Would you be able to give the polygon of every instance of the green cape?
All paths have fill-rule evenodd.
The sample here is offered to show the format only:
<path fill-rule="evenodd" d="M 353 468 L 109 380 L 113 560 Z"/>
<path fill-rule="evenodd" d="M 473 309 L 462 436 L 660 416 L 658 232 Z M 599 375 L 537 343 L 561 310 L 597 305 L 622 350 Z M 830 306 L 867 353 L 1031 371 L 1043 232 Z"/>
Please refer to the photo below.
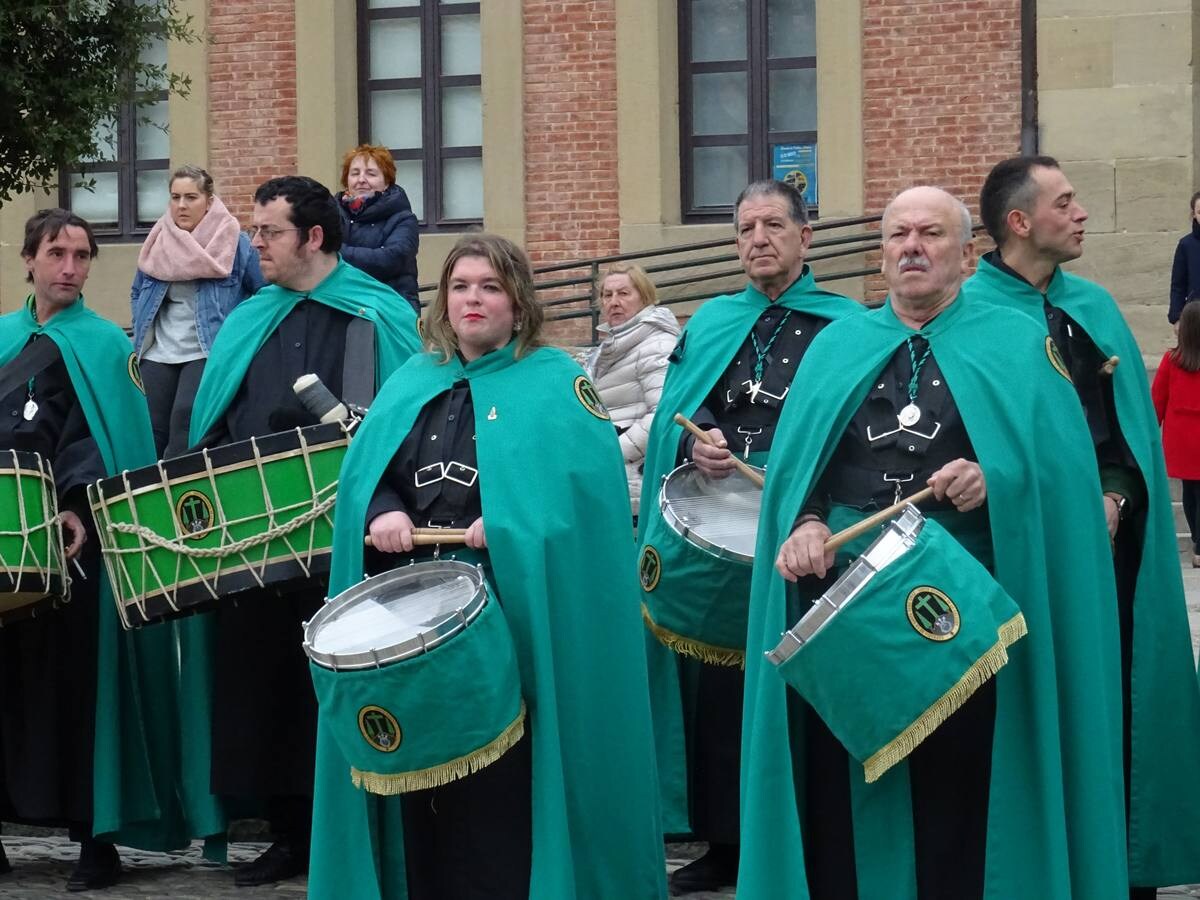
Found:
<path fill-rule="evenodd" d="M 179 632 L 175 624 L 128 632 L 121 628 L 104 566 L 100 567 L 97 695 L 94 774 L 93 833 L 119 843 L 157 850 L 185 847 L 192 836 L 206 836 L 224 831 L 216 804 L 204 785 L 179 784 L 181 747 L 177 647 Z M 40 327 L 32 312 L 32 297 L 23 308 L 0 318 L 0 366 L 15 357 L 34 334 L 43 333 L 57 344 L 108 475 L 154 463 L 155 451 L 149 416 L 130 340 L 119 327 L 88 310 L 82 297 Z"/>
<path fill-rule="evenodd" d="M 303 300 L 313 300 L 351 315 L 371 321 L 375 327 L 377 384 L 382 384 L 389 374 L 420 348 L 415 314 L 410 304 L 390 288 L 339 258 L 338 263 L 328 276 L 309 292 L 298 292 L 274 284 L 268 285 L 233 310 L 223 324 L 214 342 L 195 401 L 190 426 L 189 444 L 195 446 L 225 411 L 235 395 L 254 356 L 288 313 Z"/>
<path fill-rule="evenodd" d="M 1009 650 L 1010 663 L 998 673 L 985 876 L 985 900 L 1035 896 L 1042 900 L 1114 900 L 1127 897 L 1120 719 L 1119 639 L 1115 618 L 1096 615 L 1096 610 L 1115 603 L 1115 586 L 1100 506 L 1099 477 L 1080 406 L 1068 381 L 1054 371 L 1044 333 L 1021 315 L 964 303 L 960 299 L 922 330 L 955 398 L 986 479 L 996 581 L 1021 605 L 1029 635 Z M 778 884 L 805 885 L 803 838 L 793 771 L 803 767 L 802 738 L 789 734 L 785 684 L 763 656 L 786 627 L 785 582 L 773 567 L 777 550 L 879 372 L 911 332 L 888 306 L 832 324 L 813 342 L 796 377 L 806 388 L 786 405 L 772 448 L 776 464 L 767 474 L 752 593 L 742 760 L 742 847 L 738 897 L 747 900 L 777 896 Z M 854 763 L 850 773 L 859 897 L 907 900 L 916 896 L 908 764 L 903 762 L 870 786 Z"/>
<path fill-rule="evenodd" d="M 542 348 L 515 362 L 511 344 L 470 363 L 427 355 L 414 357 L 388 381 L 352 442 L 343 465 L 345 490 L 339 495 L 331 576 L 331 595 L 363 578 L 363 538 L 367 505 L 387 465 L 422 406 L 461 379 L 470 381 L 475 415 L 482 504 L 494 581 L 514 638 L 533 741 L 533 866 L 530 897 L 539 900 L 619 900 L 665 896 L 665 877 L 646 676 L 624 469 L 612 426 L 580 368 L 559 351 Z M 309 890 L 314 898 L 402 898 L 406 895 L 400 803 L 353 788 L 348 765 L 331 739 L 319 729 Z"/>
<path fill-rule="evenodd" d="M 1103 287 L 1057 268 L 1048 286 L 1046 298 L 1080 324 L 1105 356 L 1118 355 L 1121 361 L 1113 373 L 1114 396 L 1120 429 L 1133 454 L 1147 490 L 1148 502 L 1133 607 L 1131 759 L 1131 794 L 1128 829 L 1131 884 L 1153 886 L 1190 883 L 1200 880 L 1200 780 L 1195 774 L 1196 748 L 1200 746 L 1200 693 L 1194 675 L 1189 626 L 1171 502 L 1159 431 L 1140 351 L 1112 296 Z M 984 259 L 963 288 L 964 297 L 1024 311 L 1045 329 L 1042 294 L 1025 281 L 1007 274 Z"/>
<path fill-rule="evenodd" d="M 663 478 L 674 469 L 682 428 L 672 420 L 678 411 L 689 417 L 698 409 L 744 342 L 758 317 L 772 302 L 750 284 L 741 293 L 713 298 L 698 309 L 682 331 L 668 371 L 658 409 L 660 413 L 653 420 L 647 445 L 640 509 L 639 533 L 643 538 L 658 531 L 662 518 L 657 499 Z M 663 792 L 665 832 L 671 834 L 689 832 L 685 738 L 692 702 L 681 703 L 681 680 L 688 685 L 686 693 L 693 696 L 698 663 L 680 658 L 647 631 L 646 645 L 651 675 L 651 690 L 660 780 Z M 801 277 L 774 303 L 780 306 L 832 320 L 863 311 L 863 306 L 848 298 L 817 288 L 810 268 L 806 266 Z M 670 589 L 664 584 L 655 590 Z"/>

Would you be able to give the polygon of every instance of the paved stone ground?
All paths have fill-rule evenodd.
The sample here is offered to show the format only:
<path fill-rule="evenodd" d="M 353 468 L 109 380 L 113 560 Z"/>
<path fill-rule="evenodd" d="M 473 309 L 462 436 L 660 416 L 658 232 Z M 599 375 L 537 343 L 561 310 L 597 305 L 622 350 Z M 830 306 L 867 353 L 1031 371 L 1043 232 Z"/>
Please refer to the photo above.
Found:
<path fill-rule="evenodd" d="M 258 898 L 305 898 L 306 882 L 300 877 L 271 887 L 238 888 L 233 885 L 232 870 L 203 860 L 198 843 L 188 850 L 176 853 L 153 853 L 122 849 L 122 858 L 125 874 L 119 885 L 94 895 L 105 900 L 145 900 L 149 898 L 169 898 L 173 900 L 254 900 Z M 64 886 L 77 858 L 77 847 L 58 833 L 47 830 L 29 830 L 35 833 L 23 837 L 5 833 L 2 842 L 15 871 L 0 878 L 0 897 L 27 900 L 64 895 Z M 1194 647 L 1200 646 L 1200 569 L 1183 568 Z M 668 871 L 674 870 L 702 853 L 704 844 L 675 844 L 668 846 Z M 260 842 L 230 843 L 229 855 L 233 867 L 253 860 L 268 845 Z M 1200 900 L 1200 884 L 1160 889 L 1157 900 Z M 732 900 L 734 892 L 730 890 L 690 895 L 693 900 Z"/>

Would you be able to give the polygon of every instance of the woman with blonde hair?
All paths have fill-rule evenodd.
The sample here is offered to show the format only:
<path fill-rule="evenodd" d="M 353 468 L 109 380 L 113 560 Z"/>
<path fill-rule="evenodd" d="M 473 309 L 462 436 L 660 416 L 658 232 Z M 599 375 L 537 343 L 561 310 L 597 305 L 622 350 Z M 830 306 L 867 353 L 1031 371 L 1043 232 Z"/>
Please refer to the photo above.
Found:
<path fill-rule="evenodd" d="M 637 516 L 642 480 L 641 472 L 651 423 L 660 399 L 670 354 L 680 331 L 676 318 L 669 310 L 657 306 L 656 290 L 645 271 L 634 263 L 616 263 L 606 269 L 600 280 L 600 307 L 604 321 L 598 329 L 603 336 L 601 343 L 586 357 L 585 368 L 610 413 L 617 432 L 625 464 L 633 514 Z"/>
<path fill-rule="evenodd" d="M 449 254 L 425 322 L 431 352 L 413 357 L 388 380 L 357 432 L 344 461 L 334 540 L 330 593 L 353 587 L 364 574 L 414 562 L 455 558 L 481 566 L 492 599 L 499 601 L 514 642 L 523 712 L 497 737 L 470 754 L 471 774 L 443 777 L 462 757 L 416 772 L 372 773 L 372 786 L 355 788 L 340 740 L 347 734 L 336 703 L 322 699 L 322 678 L 313 676 L 321 706 L 309 889 L 313 897 L 377 897 L 383 900 L 515 900 L 566 897 L 612 900 L 666 897 L 643 631 L 621 463 L 607 414 L 580 368 L 562 351 L 541 345 L 542 317 L 527 256 L 506 238 L 480 233 L 463 237 Z M 464 528 L 466 548 L 414 546 L 414 526 Z M 403 726 L 434 741 L 454 728 L 432 714 Z M 478 681 L 496 673 L 462 672 L 464 691 L 475 695 Z M 378 689 L 372 702 L 385 710 L 395 698 Z M 375 551 L 364 558 L 364 534 L 370 534 Z"/>
<path fill-rule="evenodd" d="M 337 196 L 343 229 L 342 257 L 350 264 L 387 285 L 406 298 L 420 316 L 417 286 L 417 269 L 416 260 L 419 244 L 418 223 L 405 190 L 395 183 L 396 167 L 390 151 L 382 146 L 362 144 L 347 152 L 342 159 L 342 184 L 344 191 Z"/>

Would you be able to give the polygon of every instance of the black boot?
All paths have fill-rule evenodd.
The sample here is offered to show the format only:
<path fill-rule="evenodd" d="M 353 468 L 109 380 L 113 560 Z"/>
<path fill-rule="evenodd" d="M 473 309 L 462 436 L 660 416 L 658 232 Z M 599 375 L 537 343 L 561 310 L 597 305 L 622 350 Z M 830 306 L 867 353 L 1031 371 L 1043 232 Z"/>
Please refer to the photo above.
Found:
<path fill-rule="evenodd" d="M 269 884 L 284 880 L 306 872 L 308 868 L 308 856 L 307 847 L 299 847 L 289 840 L 279 840 L 273 844 L 253 862 L 239 868 L 235 874 L 234 881 L 237 886 L 255 886 Z"/>
<path fill-rule="evenodd" d="M 675 871 L 669 878 L 670 893 L 675 896 L 704 891 L 713 891 L 736 884 L 738 870 L 739 846 L 730 844 L 710 844 L 708 852 L 699 858 Z"/>
<path fill-rule="evenodd" d="M 121 874 L 120 857 L 115 847 L 110 843 L 103 843 L 88 837 L 80 842 L 81 846 L 79 860 L 66 885 L 68 891 L 75 892 L 106 888 L 116 884 Z"/>

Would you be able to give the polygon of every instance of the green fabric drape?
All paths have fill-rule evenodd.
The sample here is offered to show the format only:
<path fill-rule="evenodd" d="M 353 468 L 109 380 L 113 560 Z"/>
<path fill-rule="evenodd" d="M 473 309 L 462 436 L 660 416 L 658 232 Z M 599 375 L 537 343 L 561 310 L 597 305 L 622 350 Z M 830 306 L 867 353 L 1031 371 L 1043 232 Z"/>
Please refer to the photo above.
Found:
<path fill-rule="evenodd" d="M 186 750 L 180 736 L 182 711 L 177 656 L 178 642 L 189 626 L 184 621 L 126 633 L 121 627 L 105 569 L 100 573 L 93 828 L 96 835 L 124 844 L 157 850 L 185 847 L 191 838 L 216 835 L 225 829 L 218 805 L 204 785 L 181 784 L 181 759 Z M 89 310 L 82 297 L 41 325 L 35 320 L 32 297 L 23 308 L 0 318 L 0 365 L 14 358 L 34 334 L 42 334 L 57 344 L 108 475 L 153 464 L 155 451 L 150 421 L 131 344 L 121 329 Z M 214 843 L 211 855 L 222 856 L 222 848 Z"/>
<path fill-rule="evenodd" d="M 1083 327 L 1105 356 L 1118 355 L 1121 361 L 1112 375 L 1118 424 L 1141 473 L 1149 497 L 1133 604 L 1131 755 L 1131 780 L 1129 822 L 1129 864 L 1132 884 L 1154 886 L 1200 881 L 1200 779 L 1195 775 L 1196 756 L 1200 743 L 1200 692 L 1194 678 L 1189 629 L 1172 508 L 1158 426 L 1140 351 L 1112 296 L 1101 286 L 1056 268 L 1044 296 L 1027 282 L 1007 274 L 983 259 L 962 290 L 968 300 L 1019 309 L 1045 329 L 1044 300 L 1063 310 Z"/>
<path fill-rule="evenodd" d="M 536 900 L 617 900 L 665 896 L 665 879 L 646 676 L 624 470 L 614 431 L 602 409 L 590 403 L 591 388 L 579 367 L 557 350 L 540 349 L 515 361 L 513 344 L 466 364 L 456 358 L 443 365 L 435 355 L 416 356 L 387 383 L 353 441 L 344 462 L 331 573 L 331 595 L 363 578 L 362 539 L 368 502 L 394 452 L 427 402 L 463 378 L 471 383 L 482 505 L 494 581 L 514 638 L 533 745 L 533 865 L 530 897 Z M 406 894 L 400 800 L 377 797 L 352 787 L 348 764 L 326 732 L 319 728 L 314 824 L 309 889 L 313 898 L 403 898 Z"/>
<path fill-rule="evenodd" d="M 1099 476 L 1084 420 L 1070 383 L 1053 368 L 1044 333 L 1022 316 L 959 299 L 920 332 L 927 339 L 957 404 L 986 479 L 996 580 L 1020 604 L 1029 635 L 1009 649 L 1009 664 L 998 673 L 989 810 L 985 880 L 985 900 L 1035 896 L 1042 900 L 1114 900 L 1128 896 L 1122 782 L 1119 638 L 1115 619 L 1095 612 L 1115 604 L 1115 586 L 1100 506 Z M 786 621 L 785 582 L 772 565 L 780 545 L 878 373 L 912 332 L 897 319 L 889 306 L 835 323 L 822 333 L 806 355 L 796 378 L 806 389 L 787 404 L 772 447 L 776 467 L 768 470 L 752 592 L 742 764 L 742 851 L 738 896 L 743 900 L 776 897 L 778 884 L 797 886 L 792 896 L 806 898 L 802 827 L 796 799 L 792 753 L 801 737 L 789 734 L 784 683 L 762 655 L 791 623 Z M 851 770 L 856 860 L 861 899 L 914 897 L 912 835 L 907 763 L 901 763 L 872 786 Z"/>
<path fill-rule="evenodd" d="M 664 477 L 674 468 L 682 428 L 672 420 L 678 411 L 690 417 L 698 409 L 746 339 L 759 316 L 770 306 L 772 301 L 750 284 L 742 292 L 712 299 L 700 307 L 682 331 L 668 371 L 658 409 L 648 439 L 641 498 L 639 532 L 644 541 L 639 553 L 645 553 L 645 537 L 659 532 L 662 526 L 657 497 Z M 678 656 L 647 631 L 646 647 L 651 674 L 651 690 L 660 778 L 663 794 L 665 833 L 672 834 L 690 832 L 688 809 L 688 782 L 685 744 L 692 710 L 698 662 Z M 863 307 L 854 300 L 817 288 L 810 268 L 806 266 L 801 277 L 775 301 L 775 305 L 832 320 L 860 312 Z M 671 583 L 658 585 L 654 591 L 672 590 Z M 677 581 L 674 590 L 684 589 Z"/>

